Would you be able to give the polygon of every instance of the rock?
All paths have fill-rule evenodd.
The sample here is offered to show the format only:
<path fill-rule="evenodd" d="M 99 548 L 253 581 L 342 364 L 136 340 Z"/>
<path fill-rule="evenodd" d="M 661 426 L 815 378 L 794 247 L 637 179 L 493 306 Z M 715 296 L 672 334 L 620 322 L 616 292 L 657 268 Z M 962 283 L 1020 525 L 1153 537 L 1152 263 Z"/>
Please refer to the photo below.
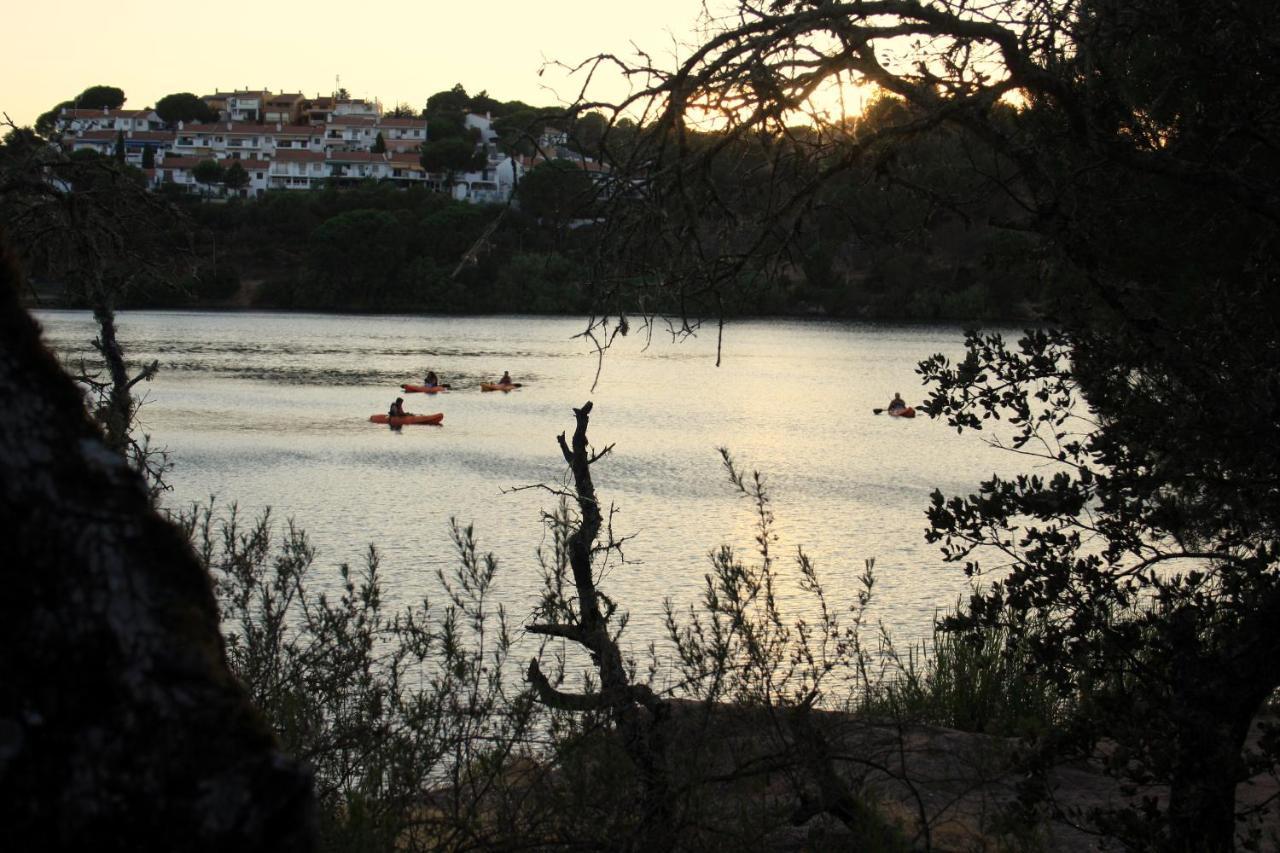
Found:
<path fill-rule="evenodd" d="M 141 478 L 106 448 L 84 410 L 80 392 L 40 341 L 38 326 L 20 305 L 17 267 L 7 253 L 0 261 L 0 529 L 4 531 L 0 612 L 0 793 L 6 836 L 45 850 L 185 850 L 301 851 L 315 848 L 312 784 L 306 769 L 283 755 L 226 664 L 210 582 L 182 533 L 151 507 Z"/>

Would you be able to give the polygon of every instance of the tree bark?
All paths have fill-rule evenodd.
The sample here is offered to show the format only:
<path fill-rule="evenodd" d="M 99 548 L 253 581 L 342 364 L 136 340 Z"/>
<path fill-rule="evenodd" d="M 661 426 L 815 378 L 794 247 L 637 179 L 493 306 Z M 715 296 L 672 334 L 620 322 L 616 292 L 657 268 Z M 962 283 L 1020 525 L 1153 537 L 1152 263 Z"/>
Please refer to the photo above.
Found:
<path fill-rule="evenodd" d="M 533 659 L 526 675 L 544 704 L 566 710 L 582 711 L 608 708 L 640 778 L 643 795 L 641 827 L 635 843 L 647 850 L 669 849 L 675 845 L 675 821 L 665 756 L 665 723 L 669 717 L 669 708 L 645 685 L 631 684 L 620 649 L 609 633 L 608 616 L 601 611 L 593 573 L 592 554 L 603 520 L 589 467 L 608 451 L 593 456 L 588 452 L 587 432 L 592 402 L 574 411 L 577 426 L 570 441 L 561 433 L 557 441 L 574 478 L 576 499 L 582 520 L 566 542 L 578 600 L 578 625 L 530 625 L 530 632 L 573 639 L 589 650 L 599 674 L 601 687 L 599 694 L 583 696 L 555 690 Z"/>
<path fill-rule="evenodd" d="M 0 518 L 5 534 L 0 613 L 0 785 L 7 835 L 46 850 L 192 850 L 305 851 L 316 846 L 310 772 L 280 754 L 270 733 L 226 665 L 211 583 L 182 533 L 151 507 L 146 486 L 120 454 L 108 448 L 85 412 L 80 392 L 41 342 L 38 326 L 20 305 L 18 267 L 7 253 L 0 261 L 0 449 Z"/>

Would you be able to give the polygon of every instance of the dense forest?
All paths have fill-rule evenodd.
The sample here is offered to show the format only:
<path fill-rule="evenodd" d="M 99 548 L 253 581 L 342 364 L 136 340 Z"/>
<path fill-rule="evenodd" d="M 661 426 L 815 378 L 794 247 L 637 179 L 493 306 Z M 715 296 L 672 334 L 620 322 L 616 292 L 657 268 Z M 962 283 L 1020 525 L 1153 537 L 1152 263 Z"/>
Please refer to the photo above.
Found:
<path fill-rule="evenodd" d="M 239 307 L 458 313 L 583 313 L 601 305 L 596 286 L 601 256 L 612 256 L 606 240 L 608 217 L 627 218 L 620 208 L 650 178 L 629 169 L 653 142 L 645 127 L 626 119 L 610 125 L 601 112 L 542 108 L 470 94 L 460 85 L 432 96 L 420 112 L 431 128 L 421 159 L 436 169 L 468 168 L 475 149 L 462 120 L 468 111 L 490 114 L 505 153 L 530 154 L 537 150 L 536 135 L 549 125 L 564 130 L 576 155 L 600 158 L 627 182 L 591 182 L 569 159 L 544 162 L 522 178 L 512 206 L 471 205 L 425 189 L 401 190 L 372 182 L 308 192 L 272 191 L 259 199 L 206 200 L 181 193 L 164 194 L 190 220 L 189 273 L 131 288 L 121 305 Z M 1048 294 L 1037 240 L 999 225 L 1009 204 L 998 186 L 975 182 L 970 164 L 980 143 L 953 128 L 935 127 L 830 183 L 793 240 L 785 267 L 742 269 L 738 286 L 698 310 L 731 315 L 792 314 L 899 320 L 1004 320 L 1031 317 Z M 885 95 L 849 121 L 850 132 L 865 136 L 909 119 L 903 102 Z M 609 270 L 642 285 L 621 303 L 630 310 L 673 311 L 680 307 L 644 285 L 647 273 L 642 262 L 633 270 Z M 760 214 L 764 203 L 744 192 L 757 177 L 740 163 L 718 177 L 745 208 L 732 214 L 747 223 Z M 693 143 L 706 150 L 731 142 L 725 134 L 703 133 Z M 0 157 L 21 158 L 22 134 L 15 134 Z M 803 145 L 812 127 L 792 127 L 786 131 Z M 74 282 L 67 282 L 69 304 L 84 304 Z M 72 159 L 87 160 L 95 155 L 78 151 Z M 913 190 L 929 185 L 930 198 Z M 405 104 L 392 113 L 415 113 Z"/>

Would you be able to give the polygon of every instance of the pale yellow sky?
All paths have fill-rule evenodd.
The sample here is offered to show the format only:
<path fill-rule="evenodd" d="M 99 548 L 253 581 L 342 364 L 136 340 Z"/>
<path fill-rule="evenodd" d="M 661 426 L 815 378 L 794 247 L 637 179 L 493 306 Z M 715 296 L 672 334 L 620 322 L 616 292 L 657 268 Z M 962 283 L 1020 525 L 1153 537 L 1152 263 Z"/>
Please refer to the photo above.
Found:
<path fill-rule="evenodd" d="M 633 42 L 660 59 L 672 57 L 676 41 L 689 42 L 703 6 L 699 0 L 645 0 L 621 3 L 596 0 L 563 0 L 539 4 L 499 0 L 481 3 L 393 0 L 379 2 L 211 3 L 198 8 L 134 0 L 66 0 L 48 5 L 21 3 L 6 9 L 4 48 L 0 53 L 0 109 L 20 125 L 32 123 L 42 112 L 95 84 L 113 85 L 124 89 L 129 109 L 150 106 L 166 94 L 189 91 L 198 95 L 247 87 L 314 94 L 332 91 L 336 75 L 353 96 L 378 97 L 388 108 L 403 100 L 420 109 L 428 95 L 461 82 L 471 94 L 484 90 L 500 100 L 521 100 L 537 105 L 553 105 L 576 94 L 576 85 L 555 69 L 537 75 L 545 60 L 576 61 L 603 51 L 634 57 Z"/>

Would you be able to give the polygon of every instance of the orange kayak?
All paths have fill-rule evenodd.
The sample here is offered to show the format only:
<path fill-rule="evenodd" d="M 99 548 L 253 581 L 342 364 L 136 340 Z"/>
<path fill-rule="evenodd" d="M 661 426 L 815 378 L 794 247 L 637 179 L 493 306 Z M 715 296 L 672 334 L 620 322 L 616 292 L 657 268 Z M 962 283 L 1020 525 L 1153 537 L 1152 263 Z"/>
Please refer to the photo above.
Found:
<path fill-rule="evenodd" d="M 521 383 L 504 384 L 490 383 L 482 383 L 480 387 L 482 391 L 500 391 L 507 392 L 522 387 Z"/>
<path fill-rule="evenodd" d="M 406 393 L 422 393 L 433 394 L 443 392 L 447 390 L 443 385 L 428 386 L 424 385 L 403 384 L 400 386 Z"/>
<path fill-rule="evenodd" d="M 429 424 L 436 425 L 441 423 L 444 417 L 443 413 L 420 415 L 410 415 L 392 418 L 385 414 L 377 414 L 370 416 L 369 421 L 375 423 L 396 426 L 423 424 Z"/>
<path fill-rule="evenodd" d="M 916 414 L 915 409 L 909 406 L 899 410 L 888 410 L 888 414 L 895 417 L 914 418 Z"/>

